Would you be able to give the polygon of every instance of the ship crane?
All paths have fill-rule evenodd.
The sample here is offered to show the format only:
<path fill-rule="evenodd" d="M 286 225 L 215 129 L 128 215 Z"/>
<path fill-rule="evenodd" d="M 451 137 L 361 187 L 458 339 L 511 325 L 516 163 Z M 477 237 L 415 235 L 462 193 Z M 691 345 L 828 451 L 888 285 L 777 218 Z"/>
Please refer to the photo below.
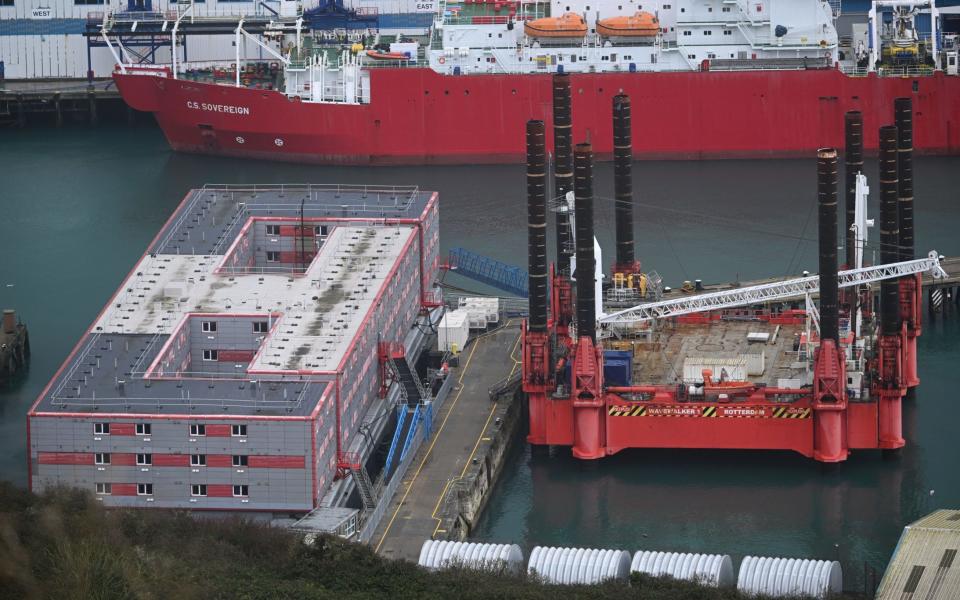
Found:
<path fill-rule="evenodd" d="M 708 311 L 712 311 L 799 298 L 819 294 L 819 276 L 814 275 L 789 280 L 703 294 L 687 297 L 643 304 L 600 317 L 600 324 L 614 325 L 631 324 Z M 928 272 L 937 280 L 947 275 L 940 265 L 940 255 L 935 251 L 931 251 L 926 258 L 847 270 L 838 272 L 838 287 L 843 288 L 864 285 L 884 280 Z"/>

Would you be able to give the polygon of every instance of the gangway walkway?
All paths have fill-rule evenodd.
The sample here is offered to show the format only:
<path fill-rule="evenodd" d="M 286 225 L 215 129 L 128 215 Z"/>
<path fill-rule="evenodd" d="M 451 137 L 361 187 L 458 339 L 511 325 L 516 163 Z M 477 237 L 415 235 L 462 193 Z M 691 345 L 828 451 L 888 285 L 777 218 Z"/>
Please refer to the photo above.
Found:
<path fill-rule="evenodd" d="M 526 271 L 520 268 L 473 252 L 463 248 L 457 247 L 450 250 L 448 256 L 448 263 L 452 272 L 507 292 L 513 295 L 525 298 L 528 296 L 528 275 Z"/>
<path fill-rule="evenodd" d="M 481 336 L 468 347 L 461 356 L 461 366 L 451 370 L 451 376 L 457 377 L 457 387 L 451 400 L 447 401 L 434 419 L 435 430 L 432 439 L 421 447 L 394 498 L 379 529 L 371 539 L 379 554 L 389 557 L 417 560 L 423 540 L 446 533 L 438 530 L 440 521 L 436 516 L 448 495 L 451 485 L 462 478 L 484 438 L 497 406 L 489 397 L 489 389 L 519 371 L 520 320 L 514 318 L 502 328 Z"/>

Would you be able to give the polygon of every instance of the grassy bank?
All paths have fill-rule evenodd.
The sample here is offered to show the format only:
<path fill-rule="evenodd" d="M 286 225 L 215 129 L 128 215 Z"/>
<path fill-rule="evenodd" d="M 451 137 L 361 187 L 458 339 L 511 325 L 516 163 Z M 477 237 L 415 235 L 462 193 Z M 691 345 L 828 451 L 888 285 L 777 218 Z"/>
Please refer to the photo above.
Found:
<path fill-rule="evenodd" d="M 64 489 L 37 496 L 0 482 L 0 598 L 130 598 L 161 599 L 357 598 L 364 599 L 448 598 L 585 599 L 716 600 L 741 598 L 735 591 L 718 591 L 673 581 L 637 579 L 631 585 L 610 583 L 591 587 L 549 587 L 519 576 L 458 571 L 429 573 L 408 562 L 382 559 L 365 546 L 326 537 L 309 546 L 291 532 L 241 520 L 194 519 L 186 513 L 157 510 L 104 510 L 88 493 Z"/>

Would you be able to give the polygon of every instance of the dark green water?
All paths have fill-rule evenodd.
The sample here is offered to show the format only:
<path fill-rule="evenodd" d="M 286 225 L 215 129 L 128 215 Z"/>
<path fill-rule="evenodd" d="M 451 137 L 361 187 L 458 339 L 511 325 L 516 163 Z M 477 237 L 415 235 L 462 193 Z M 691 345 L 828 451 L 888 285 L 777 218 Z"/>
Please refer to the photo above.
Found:
<path fill-rule="evenodd" d="M 565 453 L 532 456 L 522 443 L 516 448 L 476 533 L 479 539 L 519 542 L 528 549 L 537 544 L 613 547 L 754 554 L 842 557 L 849 582 L 857 582 L 864 561 L 883 567 L 904 523 L 936 507 L 960 506 L 960 460 L 956 366 L 960 361 L 960 319 L 926 324 L 920 347 L 922 386 L 905 411 L 908 447 L 897 461 L 883 461 L 878 453 L 860 453 L 837 469 L 825 470 L 811 461 L 781 453 L 631 451 L 593 465 L 574 461 Z M 314 167 L 187 156 L 170 153 L 158 129 L 140 128 L 2 131 L 0 144 L 0 306 L 16 308 L 30 328 L 34 359 L 29 374 L 0 393 L 0 477 L 26 484 L 25 412 L 188 189 L 207 183 L 321 182 L 414 184 L 441 192 L 441 243 L 444 249 L 460 245 L 520 266 L 525 262 L 525 179 L 521 166 L 475 167 L 359 168 Z M 815 164 L 812 160 L 637 163 L 634 186 L 644 207 L 637 209 L 637 247 L 646 269 L 657 269 L 671 286 L 695 277 L 710 282 L 816 270 Z M 934 248 L 947 255 L 960 255 L 960 198 L 955 184 L 960 158 L 921 158 L 916 165 L 918 252 Z M 598 234 L 609 264 L 613 238 L 612 171 L 607 164 L 597 167 Z"/>

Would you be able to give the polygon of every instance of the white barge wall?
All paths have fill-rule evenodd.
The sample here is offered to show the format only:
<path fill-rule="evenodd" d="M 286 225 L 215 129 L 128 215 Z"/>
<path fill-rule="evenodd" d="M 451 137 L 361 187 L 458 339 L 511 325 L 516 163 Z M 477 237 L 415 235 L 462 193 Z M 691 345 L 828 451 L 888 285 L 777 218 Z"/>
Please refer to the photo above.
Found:
<path fill-rule="evenodd" d="M 105 13 L 129 11 L 136 1 L 139 10 L 175 14 L 178 5 L 175 0 L 24 0 L 13 0 L 13 6 L 0 5 L 0 56 L 7 79 L 60 78 L 86 78 L 88 69 L 87 42 L 83 35 L 88 19 L 101 22 Z M 346 5 L 378 12 L 381 28 L 413 32 L 429 26 L 436 3 L 411 0 L 347 0 Z M 220 61 L 235 59 L 234 37 L 230 35 L 198 35 L 187 38 L 187 61 Z M 269 14 L 259 2 L 208 0 L 194 4 L 191 14 L 197 17 L 255 15 Z M 90 48 L 90 64 L 95 77 L 110 77 L 116 62 L 107 47 Z M 251 42 L 241 49 L 241 58 L 274 60 Z M 169 63 L 171 59 L 169 46 L 157 50 L 154 63 Z M 308 0 L 302 4 L 306 10 L 317 5 L 317 0 Z M 279 11 L 279 2 L 266 2 L 272 7 Z M 426 4 L 434 7 L 425 11 Z M 181 49 L 178 60 L 184 57 Z"/>
<path fill-rule="evenodd" d="M 435 570 L 453 567 L 461 567 L 479 570 L 489 570 L 498 572 L 503 568 L 512 573 L 520 573 L 523 568 L 523 555 L 519 545 L 512 544 L 475 543 L 439 540 L 426 540 L 423 545 L 419 556 L 418 564 L 431 570 Z"/>
<path fill-rule="evenodd" d="M 696 582 L 706 586 L 726 588 L 734 586 L 734 574 L 732 561 L 730 555 L 719 555 L 649 551 L 637 551 L 634 556 L 631 565 L 631 572 L 638 572 L 657 577 L 666 575 L 675 579 Z"/>

